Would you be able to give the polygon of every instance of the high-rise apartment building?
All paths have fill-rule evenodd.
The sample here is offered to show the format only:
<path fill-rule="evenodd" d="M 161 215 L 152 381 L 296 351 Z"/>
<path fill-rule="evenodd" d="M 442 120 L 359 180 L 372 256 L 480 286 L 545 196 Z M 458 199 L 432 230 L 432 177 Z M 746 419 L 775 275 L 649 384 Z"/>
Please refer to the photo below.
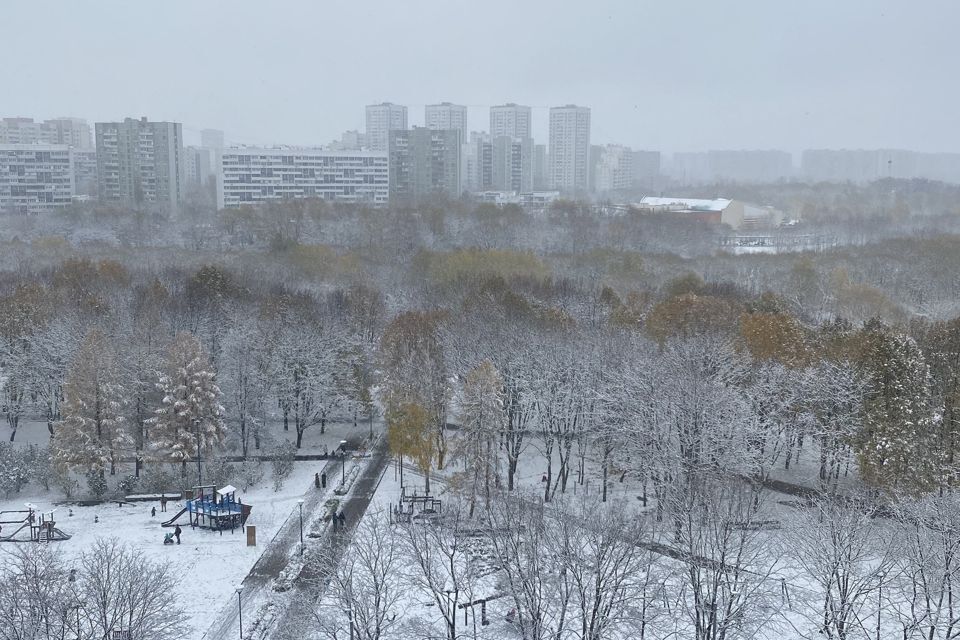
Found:
<path fill-rule="evenodd" d="M 74 195 L 79 196 L 84 199 L 95 199 L 98 193 L 97 168 L 97 155 L 95 149 L 71 148 L 72 167 L 74 188 Z"/>
<path fill-rule="evenodd" d="M 54 144 L 86 149 L 93 147 L 92 142 L 90 128 L 85 120 L 77 118 L 59 118 L 37 122 L 30 118 L 18 118 L 3 118 L 0 122 L 0 144 Z"/>
<path fill-rule="evenodd" d="M 385 152 L 361 151 L 334 151 L 318 149 L 301 149 L 227 148 L 222 151 L 217 190 L 219 208 L 237 207 L 242 205 L 286 199 L 315 198 L 331 201 L 386 204 L 390 191 L 388 157 Z"/>
<path fill-rule="evenodd" d="M 379 104 L 366 106 L 366 127 L 365 131 L 367 145 L 371 151 L 388 151 L 390 143 L 390 132 L 400 130 L 406 130 L 408 126 L 408 116 L 407 107 L 387 102 Z"/>
<path fill-rule="evenodd" d="M 390 181 L 390 193 L 391 201 L 414 203 L 437 194 L 459 197 L 461 193 L 460 133 L 457 129 L 437 130 L 415 127 L 409 130 L 396 130 L 391 132 L 389 147 Z"/>
<path fill-rule="evenodd" d="M 456 105 L 448 102 L 444 102 L 439 104 L 429 105 L 425 106 L 425 128 L 435 130 L 447 130 L 454 129 L 460 131 L 461 143 L 467 141 L 467 107 L 462 105 Z"/>
<path fill-rule="evenodd" d="M 550 188 L 549 158 L 546 145 L 540 144 L 534 145 L 534 189 L 538 191 L 546 190 Z"/>
<path fill-rule="evenodd" d="M 490 107 L 490 134 L 493 138 L 504 136 L 515 138 L 532 138 L 531 128 L 532 124 L 531 107 L 509 103 L 504 105 Z"/>
<path fill-rule="evenodd" d="M 521 193 L 527 193 L 533 191 L 534 179 L 534 146 L 532 138 L 515 138 L 507 136 L 499 136 L 492 139 L 492 186 L 494 190 Z"/>
<path fill-rule="evenodd" d="M 661 155 L 659 151 L 648 151 L 641 150 L 633 152 L 634 187 L 648 187 L 660 178 L 661 174 Z"/>
<path fill-rule="evenodd" d="M 629 148 L 618 145 L 606 145 L 601 148 L 595 159 L 595 175 L 593 189 L 599 193 L 605 193 L 613 191 L 631 189 L 634 184 L 635 172 L 633 163 L 634 159 L 634 152 Z"/>
<path fill-rule="evenodd" d="M 74 194 L 74 175 L 70 148 L 66 145 L 53 145 L 38 143 L 25 144 L 0 144 L 0 212 L 27 215 L 38 215 L 52 212 L 61 207 L 69 205 Z"/>
<path fill-rule="evenodd" d="M 590 156 L 590 108 L 572 105 L 550 108 L 549 139 L 550 169 L 550 180 L 552 188 L 568 192 L 585 191 L 589 189 Z"/>
<path fill-rule="evenodd" d="M 103 201 L 135 206 L 148 205 L 162 212 L 175 212 L 181 203 L 183 194 L 183 150 L 182 127 L 180 123 L 166 122 L 150 122 L 144 117 L 139 120 L 128 118 L 121 122 L 95 123 L 98 167 L 99 198 Z"/>

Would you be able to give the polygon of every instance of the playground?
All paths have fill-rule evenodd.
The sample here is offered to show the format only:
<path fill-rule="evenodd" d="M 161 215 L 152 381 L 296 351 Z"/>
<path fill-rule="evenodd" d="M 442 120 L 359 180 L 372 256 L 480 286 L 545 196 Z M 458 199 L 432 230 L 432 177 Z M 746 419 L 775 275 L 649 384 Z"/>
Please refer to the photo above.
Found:
<path fill-rule="evenodd" d="M 258 559 L 305 492 L 313 488 L 313 475 L 318 469 L 317 463 L 299 462 L 282 490 L 274 493 L 271 480 L 266 479 L 243 494 L 229 491 L 196 493 L 191 510 L 183 500 L 168 500 L 164 513 L 159 501 L 110 501 L 91 506 L 56 504 L 60 497 L 51 493 L 31 492 L 0 500 L 0 522 L 12 522 L 0 525 L 0 538 L 14 537 L 10 543 L 0 543 L 0 557 L 23 544 L 45 542 L 44 531 L 52 522 L 55 535 L 49 539 L 68 562 L 76 559 L 100 538 L 118 538 L 152 559 L 168 561 L 190 569 L 176 585 L 178 600 L 190 618 L 193 633 L 183 640 L 198 639 Z M 173 531 L 162 524 L 181 525 L 181 545 L 163 545 L 164 534 Z M 241 523 L 257 527 L 257 547 L 248 547 Z M 28 522 L 32 507 L 34 523 Z M 254 504 L 252 511 L 244 508 Z"/>

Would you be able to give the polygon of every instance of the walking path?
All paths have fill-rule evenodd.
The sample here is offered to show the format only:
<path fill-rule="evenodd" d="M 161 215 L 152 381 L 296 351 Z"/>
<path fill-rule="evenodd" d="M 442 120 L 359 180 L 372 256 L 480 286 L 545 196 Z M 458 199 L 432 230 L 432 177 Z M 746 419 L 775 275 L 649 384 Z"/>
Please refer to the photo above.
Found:
<path fill-rule="evenodd" d="M 381 437 L 372 449 L 370 458 L 362 473 L 355 482 L 351 492 L 343 507 L 346 523 L 336 531 L 328 531 L 324 543 L 329 545 L 326 555 L 335 566 L 343 556 L 351 541 L 354 533 L 372 500 L 390 459 L 387 438 Z M 323 595 L 328 581 L 328 575 L 324 568 L 331 565 L 323 564 L 306 564 L 295 581 L 288 606 L 266 637 L 273 638 L 287 638 L 302 637 L 302 622 L 310 616 L 315 602 Z"/>
<path fill-rule="evenodd" d="M 286 566 L 290 557 L 300 542 L 300 525 L 299 508 L 294 508 L 243 581 L 241 597 L 242 602 L 256 602 L 260 595 L 269 590 L 271 583 Z M 317 489 L 312 483 L 304 494 L 303 515 L 304 523 L 311 522 L 322 514 L 324 503 L 333 493 L 337 480 L 341 474 L 342 460 L 334 458 L 329 460 L 319 473 L 326 473 L 328 481 L 327 489 Z M 233 640 L 239 637 L 239 607 L 236 598 L 231 598 L 204 635 L 204 640 Z"/>

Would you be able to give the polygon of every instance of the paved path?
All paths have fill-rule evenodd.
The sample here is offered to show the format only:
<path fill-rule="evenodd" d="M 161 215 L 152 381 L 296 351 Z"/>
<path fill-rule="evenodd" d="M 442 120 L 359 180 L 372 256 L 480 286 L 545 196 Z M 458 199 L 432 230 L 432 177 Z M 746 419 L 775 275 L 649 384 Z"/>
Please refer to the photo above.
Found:
<path fill-rule="evenodd" d="M 297 548 L 300 542 L 300 527 L 299 510 L 296 506 L 287 518 L 256 563 L 242 582 L 242 598 L 244 602 L 256 600 L 264 589 L 269 589 L 271 581 L 277 577 L 287 564 L 289 557 Z M 337 459 L 330 459 L 320 472 L 326 473 L 328 481 L 326 489 L 317 490 L 312 482 L 303 496 L 304 501 L 303 508 L 304 531 L 308 531 L 308 524 L 321 516 L 324 502 L 332 495 L 341 474 L 341 461 Z M 239 637 L 238 603 L 235 598 L 230 598 L 204 636 L 204 640 L 233 640 Z M 255 611 L 249 609 L 248 614 L 252 617 Z"/>
<path fill-rule="evenodd" d="M 381 437 L 371 451 L 371 457 L 362 473 L 356 480 L 349 496 L 343 507 L 346 519 L 345 526 L 336 532 L 329 531 L 323 541 L 328 546 L 328 555 L 335 563 L 339 562 L 350 543 L 357 527 L 364 515 L 388 466 L 390 459 L 386 437 Z M 316 601 L 322 595 L 327 583 L 326 571 L 316 565 L 307 565 L 294 582 L 289 604 L 267 637 L 280 639 L 303 637 L 301 623 L 310 616 Z"/>

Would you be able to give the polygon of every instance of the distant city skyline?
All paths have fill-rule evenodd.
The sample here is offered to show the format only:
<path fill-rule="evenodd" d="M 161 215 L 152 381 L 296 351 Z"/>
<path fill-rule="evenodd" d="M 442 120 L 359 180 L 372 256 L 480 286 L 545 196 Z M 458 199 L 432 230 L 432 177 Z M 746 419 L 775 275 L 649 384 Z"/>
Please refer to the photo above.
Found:
<path fill-rule="evenodd" d="M 0 68 L 5 114 L 47 119 L 69 114 L 95 123 L 141 114 L 153 120 L 182 122 L 188 143 L 197 142 L 201 128 L 222 128 L 230 141 L 251 144 L 324 144 L 349 129 L 363 130 L 365 105 L 389 100 L 410 108 L 410 126 L 420 125 L 425 105 L 446 101 L 469 106 L 469 130 L 487 130 L 488 106 L 512 102 L 533 107 L 533 138 L 547 141 L 548 107 L 572 103 L 592 108 L 592 142 L 671 152 L 719 149 L 783 149 L 795 155 L 807 148 L 891 149 L 960 152 L 960 133 L 952 115 L 960 90 L 954 82 L 954 25 L 960 23 L 960 2 L 933 0 L 919 5 L 890 0 L 814 1 L 790 5 L 754 0 L 726 3 L 613 0 L 597 3 L 491 0 L 482 4 L 465 0 L 353 3 L 284 2 L 268 11 L 251 0 L 222 4 L 169 0 L 159 12 L 153 4 L 105 0 L 80 6 L 60 0 L 38 0 L 5 5 L 4 21 L 18 26 L 4 36 L 11 51 L 29 51 L 29 64 L 10 60 Z M 283 34 L 280 38 L 240 37 L 254 23 L 259 32 Z M 523 37 L 504 39 L 504 15 Z M 320 64 L 332 51 L 350 64 Z"/>

